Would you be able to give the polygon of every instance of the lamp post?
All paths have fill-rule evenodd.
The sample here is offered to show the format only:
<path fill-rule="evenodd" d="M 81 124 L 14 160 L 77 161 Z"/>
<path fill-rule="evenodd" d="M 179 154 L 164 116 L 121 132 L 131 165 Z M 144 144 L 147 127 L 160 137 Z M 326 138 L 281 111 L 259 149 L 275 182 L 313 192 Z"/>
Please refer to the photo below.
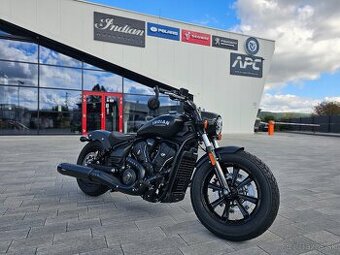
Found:
<path fill-rule="evenodd" d="M 20 85 L 24 85 L 26 83 L 20 80 L 17 81 L 18 83 L 17 98 L 18 109 L 20 106 L 20 94 L 19 96 L 20 90 Z"/>

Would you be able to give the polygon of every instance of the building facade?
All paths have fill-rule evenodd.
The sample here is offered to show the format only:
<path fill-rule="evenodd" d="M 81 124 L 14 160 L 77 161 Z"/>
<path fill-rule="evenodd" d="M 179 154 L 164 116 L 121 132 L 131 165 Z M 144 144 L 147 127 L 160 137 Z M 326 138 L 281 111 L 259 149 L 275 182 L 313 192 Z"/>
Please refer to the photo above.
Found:
<path fill-rule="evenodd" d="M 121 10 L 76 0 L 0 0 L 0 135 L 34 134 L 78 134 L 97 129 L 115 130 L 123 132 L 132 132 L 149 119 L 156 115 L 181 110 L 181 105 L 161 95 L 161 108 L 153 113 L 147 107 L 147 101 L 154 93 L 152 88 L 157 85 L 166 88 L 188 88 L 193 95 L 196 103 L 204 110 L 220 113 L 224 120 L 224 133 L 248 133 L 252 132 L 258 106 L 262 95 L 265 79 L 268 73 L 274 48 L 273 41 L 202 27 Z"/>

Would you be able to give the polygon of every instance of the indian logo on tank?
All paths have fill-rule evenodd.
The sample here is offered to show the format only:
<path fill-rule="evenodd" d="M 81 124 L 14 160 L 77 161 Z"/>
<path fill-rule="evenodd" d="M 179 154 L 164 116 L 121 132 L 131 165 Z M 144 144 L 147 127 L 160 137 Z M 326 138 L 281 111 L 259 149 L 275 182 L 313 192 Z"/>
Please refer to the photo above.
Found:
<path fill-rule="evenodd" d="M 156 125 L 169 126 L 170 125 L 170 121 L 159 119 L 161 120 L 156 120 L 152 122 L 152 125 Z"/>

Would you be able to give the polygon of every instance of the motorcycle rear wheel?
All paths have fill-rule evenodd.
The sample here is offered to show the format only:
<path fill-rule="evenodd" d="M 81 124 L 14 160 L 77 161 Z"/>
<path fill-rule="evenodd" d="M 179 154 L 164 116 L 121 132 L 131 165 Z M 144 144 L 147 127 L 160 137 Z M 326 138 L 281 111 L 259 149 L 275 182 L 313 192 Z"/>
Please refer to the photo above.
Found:
<path fill-rule="evenodd" d="M 278 212 L 280 197 L 277 183 L 271 171 L 263 162 L 253 155 L 244 151 L 238 151 L 237 153 L 231 154 L 222 154 L 219 161 L 223 170 L 228 183 L 231 188 L 231 192 L 227 195 L 225 195 L 220 185 L 214 169 L 211 165 L 208 160 L 197 169 L 193 177 L 191 189 L 191 199 L 193 208 L 200 222 L 209 230 L 213 233 L 222 238 L 233 241 L 242 241 L 254 238 L 265 232 L 272 224 L 275 219 Z"/>
<path fill-rule="evenodd" d="M 77 178 L 77 182 L 79 187 L 81 191 L 90 196 L 95 196 L 93 197 L 99 196 L 107 192 L 109 189 L 107 186 L 95 183 L 90 181 Z M 103 150 L 102 145 L 98 142 L 90 142 L 83 148 L 79 155 L 77 162 L 78 165 L 82 165 L 86 166 L 89 162 L 96 154 L 97 153 Z"/>

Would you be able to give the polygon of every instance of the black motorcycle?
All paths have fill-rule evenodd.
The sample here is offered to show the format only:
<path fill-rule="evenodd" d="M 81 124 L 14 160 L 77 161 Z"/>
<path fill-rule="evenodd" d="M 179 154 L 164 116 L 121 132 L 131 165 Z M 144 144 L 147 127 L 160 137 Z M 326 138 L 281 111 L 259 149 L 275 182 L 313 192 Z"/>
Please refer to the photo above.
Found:
<path fill-rule="evenodd" d="M 123 134 L 118 132 L 98 131 L 90 132 L 87 137 L 81 137 L 80 141 L 89 143 L 82 149 L 76 164 L 62 163 L 57 166 L 58 173 L 76 177 L 80 189 L 86 194 L 92 196 L 100 196 L 109 190 L 142 197 L 145 201 L 154 202 L 171 203 L 183 200 L 188 186 L 190 186 L 192 206 L 200 222 L 209 230 L 218 236 L 230 240 L 239 241 L 254 238 L 260 235 L 270 227 L 276 217 L 279 207 L 279 191 L 277 183 L 271 171 L 261 160 L 247 152 L 241 147 L 232 146 L 222 147 L 218 146 L 217 140 L 221 139 L 222 125 L 222 120 L 219 115 L 212 113 L 201 113 L 193 102 L 192 97 L 186 89 L 174 90 L 173 91 L 155 88 L 156 96 L 151 98 L 148 102 L 148 107 L 152 110 L 158 109 L 160 105 L 158 97 L 159 92 L 169 96 L 173 100 L 180 101 L 183 108 L 183 114 L 166 114 L 158 116 L 141 126 L 135 134 Z M 198 146 L 203 149 L 204 155 L 198 160 Z"/>

